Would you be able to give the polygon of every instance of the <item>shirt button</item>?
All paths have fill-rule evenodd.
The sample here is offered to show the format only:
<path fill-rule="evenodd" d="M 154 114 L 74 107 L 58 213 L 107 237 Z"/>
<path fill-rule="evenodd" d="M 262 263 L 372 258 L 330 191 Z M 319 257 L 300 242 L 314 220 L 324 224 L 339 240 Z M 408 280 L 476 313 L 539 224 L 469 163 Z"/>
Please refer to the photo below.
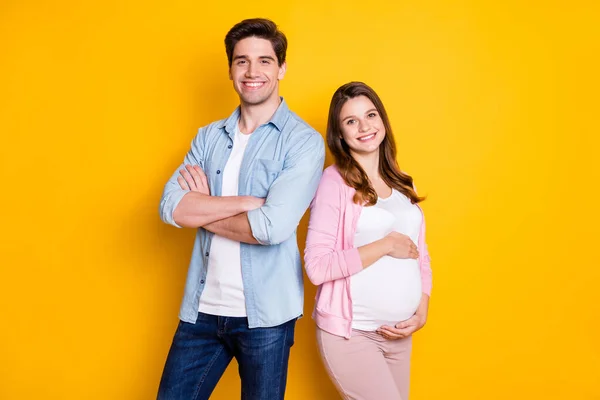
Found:
<path fill-rule="evenodd" d="M 217 174 L 220 174 L 222 172 L 219 170 L 217 170 Z"/>
<path fill-rule="evenodd" d="M 229 146 L 228 144 L 228 149 L 231 149 L 232 147 L 231 143 Z"/>
<path fill-rule="evenodd" d="M 208 257 L 209 256 L 209 252 L 206 252 L 205 255 L 206 256 Z"/>
<path fill-rule="evenodd" d="M 206 283 L 205 282 L 203 279 L 199 282 L 202 284 Z"/>

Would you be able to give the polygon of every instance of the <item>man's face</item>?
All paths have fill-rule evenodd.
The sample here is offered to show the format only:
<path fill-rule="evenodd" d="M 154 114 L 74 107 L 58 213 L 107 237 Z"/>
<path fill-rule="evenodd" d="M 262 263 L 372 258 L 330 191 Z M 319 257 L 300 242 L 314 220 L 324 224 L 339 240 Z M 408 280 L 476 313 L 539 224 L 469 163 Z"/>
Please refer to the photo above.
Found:
<path fill-rule="evenodd" d="M 278 81 L 284 77 L 286 69 L 286 64 L 278 65 L 277 57 L 273 49 L 271 42 L 265 39 L 254 37 L 248 37 L 238 42 L 234 48 L 231 67 L 229 72 L 230 78 L 233 82 L 234 88 L 238 94 L 241 102 L 247 105 L 259 105 L 278 97 Z"/>

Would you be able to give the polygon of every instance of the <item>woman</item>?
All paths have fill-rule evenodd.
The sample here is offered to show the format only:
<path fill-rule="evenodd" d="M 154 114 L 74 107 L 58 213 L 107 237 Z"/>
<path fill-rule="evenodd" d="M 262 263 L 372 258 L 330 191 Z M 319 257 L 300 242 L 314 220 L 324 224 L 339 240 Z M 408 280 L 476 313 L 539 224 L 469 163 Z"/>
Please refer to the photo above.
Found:
<path fill-rule="evenodd" d="M 396 149 L 389 121 L 383 105 L 376 93 L 364 83 L 352 82 L 340 87 L 333 96 L 330 106 L 326 140 L 336 163 L 325 170 L 312 205 L 305 254 L 305 267 L 309 278 L 315 285 L 319 285 L 313 317 L 317 325 L 317 340 L 322 358 L 330 377 L 345 399 L 378 400 L 408 400 L 412 334 L 424 326 L 427 318 L 429 296 L 431 289 L 431 270 L 424 238 L 425 230 L 422 210 L 416 205 L 424 199 L 415 194 L 412 177 L 400 171 L 396 161 Z"/>

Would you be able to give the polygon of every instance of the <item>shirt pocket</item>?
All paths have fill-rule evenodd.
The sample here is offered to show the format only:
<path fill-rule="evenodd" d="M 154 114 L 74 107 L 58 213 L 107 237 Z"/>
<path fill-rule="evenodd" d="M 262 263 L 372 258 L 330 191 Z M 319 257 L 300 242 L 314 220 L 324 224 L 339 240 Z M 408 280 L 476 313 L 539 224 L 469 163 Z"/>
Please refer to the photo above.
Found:
<path fill-rule="evenodd" d="M 282 170 L 283 166 L 283 161 L 266 159 L 256 159 L 252 168 L 251 189 L 251 195 L 256 197 L 265 198 L 267 197 L 269 190 L 271 186 Z"/>

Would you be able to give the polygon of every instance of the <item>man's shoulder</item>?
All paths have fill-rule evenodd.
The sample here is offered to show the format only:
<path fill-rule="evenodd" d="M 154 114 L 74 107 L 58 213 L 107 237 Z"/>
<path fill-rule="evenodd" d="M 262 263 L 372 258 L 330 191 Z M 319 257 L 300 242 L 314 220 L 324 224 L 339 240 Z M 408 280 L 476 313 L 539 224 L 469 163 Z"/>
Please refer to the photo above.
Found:
<path fill-rule="evenodd" d="M 220 130 L 224 128 L 226 124 L 227 120 L 227 118 L 217 120 L 210 123 L 199 128 L 199 132 L 205 132 L 207 133 Z"/>
<path fill-rule="evenodd" d="M 317 138 L 322 140 L 321 134 L 309 124 L 294 112 L 290 110 L 289 113 L 289 118 L 286 124 L 286 128 L 283 130 L 292 136 L 299 137 L 305 137 L 307 138 L 312 137 Z"/>
<path fill-rule="evenodd" d="M 210 123 L 199 128 L 195 137 L 194 141 L 198 143 L 203 143 L 207 144 L 219 137 L 221 133 L 225 126 L 227 119 L 221 119 Z"/>

